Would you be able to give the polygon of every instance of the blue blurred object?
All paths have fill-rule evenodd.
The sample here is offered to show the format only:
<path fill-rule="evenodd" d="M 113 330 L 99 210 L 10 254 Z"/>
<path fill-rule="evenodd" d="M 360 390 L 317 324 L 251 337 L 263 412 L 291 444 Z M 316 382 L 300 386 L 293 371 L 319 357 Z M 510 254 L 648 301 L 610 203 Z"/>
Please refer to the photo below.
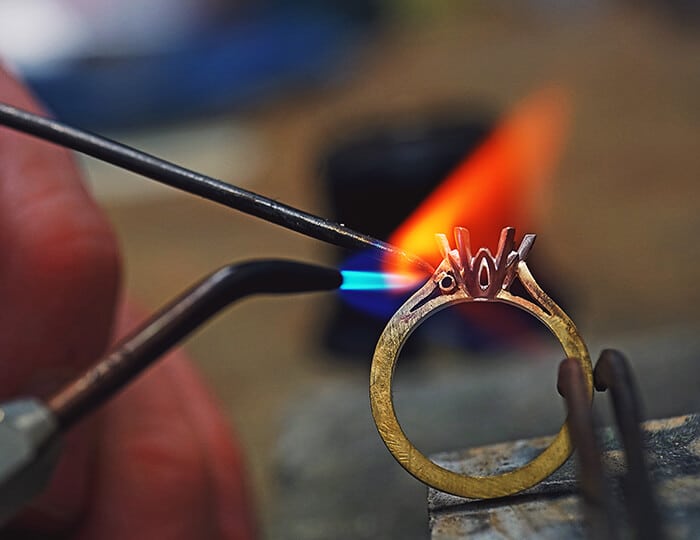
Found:
<path fill-rule="evenodd" d="M 296 88 L 307 87 L 335 74 L 342 74 L 352 53 L 365 34 L 363 23 L 329 11 L 278 8 L 270 12 L 265 11 L 189 37 L 171 49 L 151 55 L 77 60 L 62 64 L 51 70 L 33 71 L 24 74 L 27 82 L 60 120 L 79 126 L 95 129 L 125 128 L 235 107 L 249 106 Z"/>
<path fill-rule="evenodd" d="M 414 281 L 409 277 L 399 274 L 395 274 L 378 271 L 348 270 L 342 270 L 343 282 L 340 288 L 342 290 L 369 291 L 391 291 L 412 289 Z"/>
<path fill-rule="evenodd" d="M 341 272 L 344 278 L 344 282 L 339 293 L 344 302 L 356 309 L 387 322 L 393 314 L 415 291 L 423 282 L 418 283 L 415 287 L 406 289 L 394 288 L 387 286 L 387 280 L 382 271 L 381 255 L 370 251 L 361 251 L 354 254 L 343 263 Z M 365 276 L 365 287 L 346 285 L 347 275 L 352 272 Z M 379 275 L 378 279 L 372 278 Z"/>

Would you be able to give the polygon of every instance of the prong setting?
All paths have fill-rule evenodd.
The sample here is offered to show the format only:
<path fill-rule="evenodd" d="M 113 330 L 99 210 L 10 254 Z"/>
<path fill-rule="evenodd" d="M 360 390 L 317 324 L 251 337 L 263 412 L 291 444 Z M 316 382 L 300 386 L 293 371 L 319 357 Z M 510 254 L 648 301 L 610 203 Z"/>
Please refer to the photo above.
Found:
<path fill-rule="evenodd" d="M 508 290 L 516 274 L 519 262 L 525 260 L 535 240 L 535 234 L 525 234 L 517 250 L 515 246 L 515 229 L 511 227 L 504 228 L 501 232 L 497 251 L 495 257 L 487 247 L 481 247 L 473 256 L 469 231 L 465 228 L 458 227 L 454 230 L 456 249 L 451 249 L 445 234 L 436 235 L 440 252 L 443 257 L 443 264 L 452 269 L 454 282 L 449 289 L 442 284 L 442 274 L 435 280 L 442 292 L 447 294 L 458 287 L 474 298 L 485 299 L 492 299 L 502 290 Z"/>

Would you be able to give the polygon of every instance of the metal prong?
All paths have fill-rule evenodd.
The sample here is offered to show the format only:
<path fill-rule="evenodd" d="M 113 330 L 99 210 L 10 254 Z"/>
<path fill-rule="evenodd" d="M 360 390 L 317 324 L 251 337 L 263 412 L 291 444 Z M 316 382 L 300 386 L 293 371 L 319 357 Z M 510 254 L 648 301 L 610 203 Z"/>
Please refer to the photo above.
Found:
<path fill-rule="evenodd" d="M 511 227 L 506 227 L 502 229 L 497 250 L 496 259 L 496 267 L 502 267 L 506 265 L 502 264 L 507 261 L 511 253 L 514 249 L 515 228 Z"/>
<path fill-rule="evenodd" d="M 439 251 L 443 259 L 447 258 L 448 255 L 451 249 L 449 242 L 445 234 L 441 233 L 436 233 L 435 236 Z"/>
<path fill-rule="evenodd" d="M 471 268 L 472 256 L 470 242 L 470 235 L 469 230 L 463 227 L 455 227 L 454 231 L 457 250 L 458 250 L 463 268 Z"/>
<path fill-rule="evenodd" d="M 518 249 L 519 259 L 520 261 L 524 261 L 532 248 L 536 239 L 536 234 L 525 234 Z"/>

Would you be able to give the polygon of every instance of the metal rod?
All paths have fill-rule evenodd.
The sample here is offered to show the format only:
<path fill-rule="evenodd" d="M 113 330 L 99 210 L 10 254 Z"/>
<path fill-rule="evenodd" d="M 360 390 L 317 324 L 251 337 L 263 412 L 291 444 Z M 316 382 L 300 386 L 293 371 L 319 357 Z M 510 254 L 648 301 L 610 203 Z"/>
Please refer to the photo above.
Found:
<path fill-rule="evenodd" d="M 655 500 L 644 453 L 644 446 L 640 424 L 642 420 L 641 403 L 632 372 L 627 359 L 618 350 L 608 349 L 602 352 L 594 370 L 594 383 L 597 390 L 601 391 L 610 390 L 616 422 L 625 451 L 627 470 L 623 483 L 629 518 L 636 532 L 636 538 L 643 540 L 660 539 L 664 538 L 658 506 Z"/>
<path fill-rule="evenodd" d="M 425 261 L 392 245 L 339 224 L 236 186 L 179 166 L 141 151 L 101 136 L 87 132 L 0 102 L 0 124 L 77 151 L 159 182 L 268 221 L 313 238 L 345 248 L 372 248 L 384 253 L 397 255 L 429 273 L 433 271 L 432 266 Z"/>
<path fill-rule="evenodd" d="M 606 483 L 601 457 L 601 452 L 596 438 L 593 421 L 593 415 L 583 373 L 577 359 L 567 358 L 561 362 L 558 374 L 557 390 L 566 400 L 568 413 L 567 422 L 573 444 L 578 454 L 580 486 L 591 537 L 613 539 L 617 537 L 612 506 L 612 498 Z"/>
<path fill-rule="evenodd" d="M 227 266 L 208 276 L 154 315 L 93 367 L 61 390 L 49 400 L 48 404 L 55 416 L 61 429 L 65 430 L 99 406 L 127 384 L 168 350 L 220 310 L 239 299 L 253 294 L 268 293 L 291 293 L 337 289 L 343 281 L 338 270 L 290 261 L 271 260 L 245 263 Z"/>

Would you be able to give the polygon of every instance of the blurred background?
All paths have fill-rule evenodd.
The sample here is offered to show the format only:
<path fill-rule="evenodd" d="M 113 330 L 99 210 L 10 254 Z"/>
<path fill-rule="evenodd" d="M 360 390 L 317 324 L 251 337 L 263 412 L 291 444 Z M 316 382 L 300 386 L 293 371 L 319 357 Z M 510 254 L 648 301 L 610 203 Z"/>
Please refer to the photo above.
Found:
<path fill-rule="evenodd" d="M 700 221 L 700 9 L 695 1 L 647 2 L 391 0 L 336 1 L 108 0 L 0 0 L 0 57 L 28 82 L 56 117 L 77 126 L 92 129 L 185 166 L 388 239 L 441 181 L 496 135 L 524 99 L 553 84 L 565 89 L 568 113 L 562 111 L 556 151 L 545 181 L 513 180 L 533 190 L 504 192 L 510 213 L 487 198 L 464 215 L 494 249 L 500 226 L 515 224 L 539 236 L 531 259 L 536 277 L 575 320 L 595 359 L 603 347 L 625 350 L 634 364 L 650 418 L 700 411 L 698 244 Z M 366 390 L 373 345 L 397 302 L 396 297 L 351 292 L 251 300 L 228 311 L 185 344 L 215 390 L 247 452 L 253 493 L 263 529 L 269 538 L 427 538 L 426 488 L 408 476 L 384 449 L 372 422 Z M 555 386 L 558 345 L 532 322 L 511 312 L 447 311 L 410 340 L 397 373 L 396 400 L 400 420 L 420 449 L 428 453 L 553 433 L 565 417 Z M 93 191 L 111 217 L 125 252 L 127 289 L 141 304 L 152 310 L 218 265 L 259 257 L 281 257 L 363 267 L 363 258 L 84 158 Z M 514 223 L 495 223 L 501 214 Z"/>

